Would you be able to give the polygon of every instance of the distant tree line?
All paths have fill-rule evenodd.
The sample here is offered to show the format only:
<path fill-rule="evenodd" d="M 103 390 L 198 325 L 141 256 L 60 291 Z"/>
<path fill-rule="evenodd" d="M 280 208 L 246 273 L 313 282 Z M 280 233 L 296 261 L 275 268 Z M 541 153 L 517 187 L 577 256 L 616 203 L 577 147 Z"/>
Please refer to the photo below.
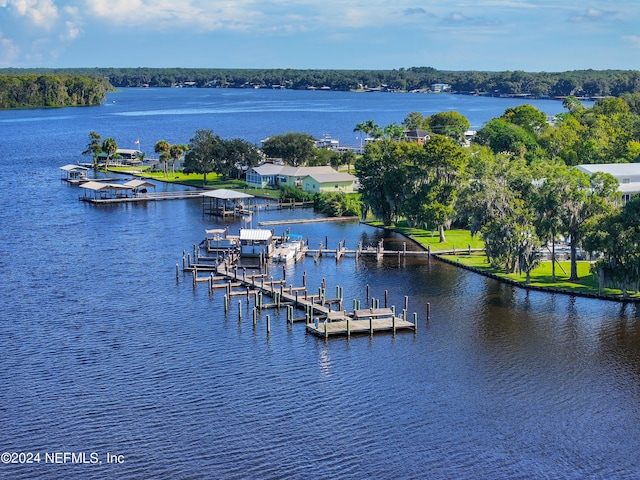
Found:
<path fill-rule="evenodd" d="M 50 73 L 46 74 L 17 74 L 5 73 L 0 75 L 0 109 L 52 107 L 81 106 L 99 105 L 104 99 L 106 93 L 114 88 L 106 78 L 77 74 Z"/>
<path fill-rule="evenodd" d="M 2 73 L 33 73 L 38 75 L 48 73 L 85 75 L 105 78 L 116 87 L 162 87 L 183 86 L 232 88 L 255 87 L 296 89 L 321 88 L 344 91 L 355 90 L 367 87 L 407 91 L 428 89 L 433 84 L 441 83 L 451 85 L 451 91 L 463 93 L 482 93 L 499 96 L 529 94 L 536 96 L 562 97 L 567 96 L 619 96 L 625 93 L 640 93 L 640 70 L 582 70 L 562 72 L 535 72 L 513 71 L 496 72 L 476 71 L 444 71 L 429 67 L 412 67 L 389 70 L 307 70 L 285 69 L 234 69 L 142 68 L 87 68 L 65 69 L 0 69 Z"/>

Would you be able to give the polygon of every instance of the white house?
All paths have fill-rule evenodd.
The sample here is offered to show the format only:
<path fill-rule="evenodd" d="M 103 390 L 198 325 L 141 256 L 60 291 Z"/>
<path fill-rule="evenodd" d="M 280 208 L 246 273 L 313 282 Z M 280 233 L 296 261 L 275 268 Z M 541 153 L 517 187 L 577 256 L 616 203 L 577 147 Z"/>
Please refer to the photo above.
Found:
<path fill-rule="evenodd" d="M 590 164 L 576 165 L 578 169 L 590 175 L 598 172 L 610 174 L 618 180 L 619 184 L 619 191 L 622 195 L 622 201 L 626 202 L 634 195 L 640 194 L 640 163 L 613 163 L 611 164 Z"/>

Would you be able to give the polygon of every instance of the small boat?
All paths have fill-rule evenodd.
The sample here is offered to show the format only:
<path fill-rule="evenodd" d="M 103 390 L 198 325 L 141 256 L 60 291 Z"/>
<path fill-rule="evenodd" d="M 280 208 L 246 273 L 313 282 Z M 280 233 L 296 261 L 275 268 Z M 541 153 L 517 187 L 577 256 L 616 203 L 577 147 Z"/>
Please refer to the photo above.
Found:
<path fill-rule="evenodd" d="M 304 242 L 301 235 L 290 234 L 285 237 L 285 241 L 277 247 L 274 250 L 272 258 L 274 262 L 287 262 L 293 260 L 297 261 L 302 256 L 304 247 Z"/>

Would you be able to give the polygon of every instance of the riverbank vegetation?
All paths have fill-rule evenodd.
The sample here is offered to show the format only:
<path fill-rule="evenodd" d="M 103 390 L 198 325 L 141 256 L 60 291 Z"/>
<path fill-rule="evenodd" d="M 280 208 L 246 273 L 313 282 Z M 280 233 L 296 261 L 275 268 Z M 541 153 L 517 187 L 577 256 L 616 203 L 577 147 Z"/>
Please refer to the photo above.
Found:
<path fill-rule="evenodd" d="M 308 70 L 286 69 L 242 69 L 142 68 L 85 68 L 63 69 L 0 69 L 3 73 L 63 74 L 84 75 L 108 79 L 115 87 L 176 87 L 269 88 L 304 89 L 325 89 L 345 91 L 368 89 L 387 91 L 430 91 L 432 85 L 447 85 L 447 91 L 462 93 L 479 93 L 496 96 L 505 95 L 530 95 L 536 97 L 562 97 L 571 95 L 592 97 L 603 96 L 619 96 L 625 93 L 640 93 L 640 72 L 636 70 L 583 70 L 560 72 L 535 72 L 513 71 L 494 72 L 478 71 L 452 71 L 440 70 L 430 67 L 412 67 L 387 70 Z"/>
<path fill-rule="evenodd" d="M 67 74 L 57 73 L 55 74 L 0 74 L 0 109 L 81 106 L 90 106 L 102 104 L 107 92 L 114 89 L 106 78 L 93 75 Z"/>
<path fill-rule="evenodd" d="M 439 244 L 448 244 L 448 228 L 465 228 L 484 242 L 486 263 L 489 267 L 506 275 L 522 276 L 529 284 L 546 251 L 554 259 L 557 244 L 569 250 L 568 282 L 578 282 L 580 278 L 578 259 L 593 258 L 598 290 L 617 289 L 624 296 L 638 292 L 640 281 L 640 234 L 636 233 L 640 220 L 640 201 L 622 202 L 617 180 L 609 174 L 597 173 L 591 176 L 575 168 L 575 164 L 640 162 L 640 119 L 637 94 L 618 99 L 612 98 L 598 100 L 592 108 L 584 108 L 570 97 L 566 102 L 567 112 L 558 116 L 552 124 L 548 124 L 544 115 L 529 104 L 507 109 L 501 117 L 487 122 L 470 146 L 464 147 L 455 131 L 443 129 L 444 135 L 432 134 L 423 142 L 399 142 L 387 135 L 367 144 L 363 156 L 356 161 L 355 171 L 360 181 L 365 212 L 370 212 L 386 226 L 396 227 L 405 221 L 407 226 L 426 231 L 439 231 Z M 427 128 L 431 118 L 422 119 L 415 111 L 405 119 L 405 124 L 420 122 Z M 557 261 L 549 263 L 552 282 L 558 281 Z"/>

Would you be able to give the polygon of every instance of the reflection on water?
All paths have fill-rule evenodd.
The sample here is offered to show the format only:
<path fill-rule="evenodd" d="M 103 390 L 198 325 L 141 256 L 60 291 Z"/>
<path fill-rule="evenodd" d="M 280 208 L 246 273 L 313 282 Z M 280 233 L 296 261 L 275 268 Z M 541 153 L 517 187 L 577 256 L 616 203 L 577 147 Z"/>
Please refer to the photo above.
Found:
<path fill-rule="evenodd" d="M 134 123 L 106 112 L 185 108 L 169 92 L 142 92 L 151 105 L 138 103 L 129 92 L 107 109 L 64 110 L 72 118 L 46 123 L 43 112 L 0 112 L 0 120 L 35 117 L 33 122 L 6 122 L 0 144 L 3 192 L 0 198 L 0 290 L 0 345 L 4 368 L 0 370 L 0 445 L 3 451 L 97 451 L 124 454 L 126 462 L 119 466 L 61 465 L 0 465 L 1 479 L 87 478 L 431 478 L 435 479 L 518 478 L 638 478 L 640 473 L 635 453 L 640 435 L 640 326 L 638 306 L 521 290 L 436 261 L 420 258 L 322 258 L 284 267 L 288 283 L 301 286 L 304 271 L 311 292 L 325 279 L 328 293 L 342 286 L 347 306 L 370 295 L 400 307 L 408 296 L 410 314 L 418 313 L 419 332 L 326 341 L 305 334 L 303 325 L 287 326 L 284 311 L 270 310 L 272 332 L 267 336 L 264 311 L 253 328 L 246 299 L 242 299 L 243 318 L 239 321 L 236 301 L 224 315 L 221 291 L 210 294 L 202 284 L 194 288 L 188 274 L 175 279 L 175 265 L 212 227 L 239 229 L 239 220 L 220 221 L 204 215 L 197 199 L 100 208 L 78 201 L 78 189 L 59 182 L 59 168 L 84 149 L 89 128 L 135 140 L 138 129 L 147 129 L 147 145 L 175 130 L 155 118 Z M 331 248 L 344 238 L 350 248 L 384 239 L 386 248 L 402 250 L 405 239 L 356 223 L 298 224 L 290 230 L 309 238 L 311 247 L 327 240 Z M 310 210 L 260 212 L 260 220 L 315 217 Z M 183 142 L 194 124 L 174 124 Z M 360 96 L 368 101 L 393 101 L 394 96 Z M 277 265 L 270 273 L 277 278 L 284 271 Z M 233 116 L 231 123 L 242 124 L 243 117 Z M 426 320 L 427 303 L 431 308 L 431 321 Z"/>

